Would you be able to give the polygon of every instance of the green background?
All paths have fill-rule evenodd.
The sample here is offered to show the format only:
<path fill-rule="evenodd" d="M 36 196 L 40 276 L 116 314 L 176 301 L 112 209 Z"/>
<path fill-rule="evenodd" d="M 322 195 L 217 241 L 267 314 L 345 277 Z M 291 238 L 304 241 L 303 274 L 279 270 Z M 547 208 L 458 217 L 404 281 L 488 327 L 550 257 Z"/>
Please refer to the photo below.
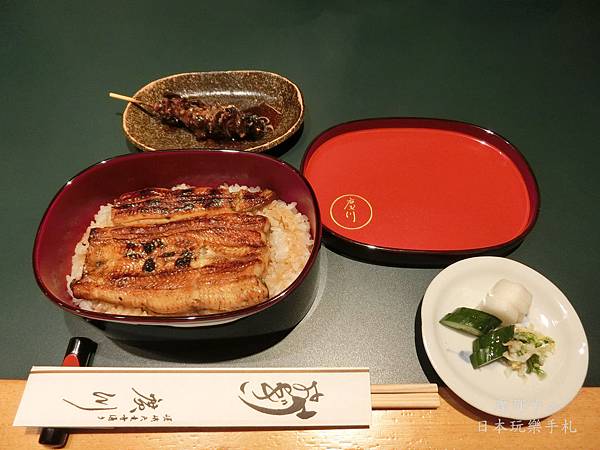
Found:
<path fill-rule="evenodd" d="M 277 72 L 291 79 L 303 90 L 306 106 L 305 128 L 300 139 L 282 158 L 297 167 L 309 142 L 323 130 L 344 121 L 370 117 L 399 116 L 450 118 L 487 127 L 509 139 L 527 158 L 538 180 L 542 201 L 538 223 L 522 245 L 509 256 L 539 271 L 556 284 L 572 302 L 585 327 L 591 350 L 587 385 L 600 385 L 599 326 L 600 304 L 598 300 L 600 139 L 600 8 L 597 2 L 536 1 L 520 2 L 449 1 L 445 2 L 348 2 L 256 1 L 214 2 L 48 2 L 4 1 L 0 3 L 0 141 L 2 172 L 2 311 L 0 315 L 0 377 L 25 378 L 31 365 L 58 364 L 69 337 L 84 334 L 100 342 L 96 365 L 141 365 L 216 364 L 231 366 L 371 366 L 374 382 L 404 382 L 425 380 L 414 338 L 415 315 L 426 286 L 440 270 L 382 267 L 351 261 L 323 248 L 322 293 L 313 313 L 285 339 L 257 354 L 215 361 L 202 357 L 203 348 L 193 360 L 149 352 L 110 341 L 86 322 L 63 313 L 44 298 L 33 278 L 30 256 L 37 225 L 53 194 L 75 173 L 104 158 L 129 152 L 121 127 L 123 104 L 108 98 L 108 91 L 132 94 L 151 80 L 179 72 L 239 69 L 257 69 Z"/>

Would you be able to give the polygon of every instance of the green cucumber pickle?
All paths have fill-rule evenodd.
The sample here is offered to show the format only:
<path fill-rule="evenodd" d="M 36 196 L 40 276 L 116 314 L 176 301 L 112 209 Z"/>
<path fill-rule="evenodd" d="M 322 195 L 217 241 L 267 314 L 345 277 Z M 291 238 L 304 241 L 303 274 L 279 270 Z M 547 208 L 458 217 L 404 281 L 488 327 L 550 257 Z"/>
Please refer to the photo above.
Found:
<path fill-rule="evenodd" d="M 494 316 L 485 312 L 479 310 L 463 307 L 461 307 L 456 309 L 452 312 L 445 315 L 440 321 L 440 323 L 452 328 L 464 331 L 475 336 L 481 336 L 486 334 L 493 330 L 501 324 L 501 320 Z"/>
<path fill-rule="evenodd" d="M 505 343 L 513 339 L 514 333 L 514 325 L 510 325 L 491 332 L 480 337 L 473 342 L 473 352 L 470 358 L 473 368 L 477 369 L 501 358 L 506 349 Z"/>

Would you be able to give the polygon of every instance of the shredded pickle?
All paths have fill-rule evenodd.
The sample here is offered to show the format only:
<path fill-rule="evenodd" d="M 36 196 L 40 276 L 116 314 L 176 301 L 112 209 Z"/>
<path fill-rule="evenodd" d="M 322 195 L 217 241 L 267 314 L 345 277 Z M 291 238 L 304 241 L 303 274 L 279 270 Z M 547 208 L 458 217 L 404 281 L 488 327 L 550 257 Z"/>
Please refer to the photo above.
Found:
<path fill-rule="evenodd" d="M 517 373 L 520 377 L 525 377 L 529 374 L 534 373 L 541 378 L 547 376 L 542 367 L 547 357 L 554 351 L 556 343 L 553 339 L 534 330 L 531 326 L 529 328 L 518 325 L 515 328 L 513 339 L 504 344 L 508 348 L 503 354 L 505 364 L 509 369 Z"/>

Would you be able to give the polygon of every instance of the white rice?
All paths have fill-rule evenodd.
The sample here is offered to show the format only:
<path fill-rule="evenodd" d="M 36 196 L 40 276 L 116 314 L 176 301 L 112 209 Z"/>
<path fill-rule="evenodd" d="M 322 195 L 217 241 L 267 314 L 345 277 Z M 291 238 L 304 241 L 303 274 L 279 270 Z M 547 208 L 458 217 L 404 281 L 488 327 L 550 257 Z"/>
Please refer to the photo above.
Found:
<path fill-rule="evenodd" d="M 296 210 L 296 203 L 286 203 L 280 200 L 275 200 L 255 213 L 268 217 L 271 229 L 267 239 L 270 252 L 268 266 L 263 279 L 269 291 L 270 298 L 277 295 L 289 286 L 297 277 L 307 263 L 313 245 L 308 218 Z M 68 292 L 73 298 L 75 304 L 84 309 L 115 314 L 134 315 L 148 315 L 147 311 L 137 308 L 128 308 L 107 303 L 78 299 L 74 297 L 70 287 L 72 281 L 81 278 L 88 248 L 88 240 L 91 229 L 112 226 L 111 210 L 112 204 L 102 205 L 90 225 L 77 245 L 72 260 L 72 273 L 66 276 Z M 260 192 L 261 187 L 252 187 L 236 185 L 222 185 L 229 188 L 230 192 L 236 192 L 245 189 L 251 192 Z M 181 184 L 171 189 L 189 189 L 189 185 Z"/>
<path fill-rule="evenodd" d="M 67 289 L 75 304 L 84 309 L 91 310 L 95 310 L 99 311 L 101 306 L 101 302 L 95 302 L 75 298 L 70 286 L 72 281 L 82 278 L 86 254 L 88 249 L 88 242 L 90 233 L 92 228 L 100 228 L 112 226 L 111 203 L 100 207 L 93 220 L 88 227 L 81 239 L 76 246 L 74 254 L 72 258 L 72 266 L 70 274 L 66 276 L 67 284 Z"/>
<path fill-rule="evenodd" d="M 279 294 L 293 282 L 302 270 L 309 258 L 313 243 L 310 233 L 310 224 L 307 218 L 296 209 L 296 203 L 287 204 L 280 200 L 274 200 L 259 213 L 269 218 L 271 230 L 268 240 L 270 252 L 270 259 L 264 280 L 271 296 Z"/>

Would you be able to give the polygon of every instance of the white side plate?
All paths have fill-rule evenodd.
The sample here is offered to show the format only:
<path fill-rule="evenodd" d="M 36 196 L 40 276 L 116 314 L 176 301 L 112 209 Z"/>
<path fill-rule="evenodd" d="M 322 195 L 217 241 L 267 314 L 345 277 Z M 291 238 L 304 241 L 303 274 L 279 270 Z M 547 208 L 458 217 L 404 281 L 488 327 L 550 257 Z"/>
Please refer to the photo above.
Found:
<path fill-rule="evenodd" d="M 428 287 L 422 303 L 422 334 L 425 350 L 435 370 L 449 388 L 470 405 L 492 415 L 521 420 L 530 420 L 546 417 L 565 407 L 577 394 L 585 379 L 588 365 L 588 346 L 586 336 L 579 318 L 566 297 L 555 285 L 535 270 L 510 259 L 495 257 L 476 257 L 463 260 L 451 265 L 438 274 Z M 524 323 L 531 323 L 536 330 L 553 338 L 556 342 L 556 350 L 547 359 L 543 367 L 548 376 L 542 380 L 532 373 L 523 379 L 514 372 L 508 375 L 505 364 L 495 362 L 476 370 L 470 365 L 469 356 L 472 352 L 472 343 L 475 338 L 440 324 L 439 319 L 459 306 L 477 308 L 490 288 L 501 278 L 521 283 L 533 294 L 533 303 Z"/>

